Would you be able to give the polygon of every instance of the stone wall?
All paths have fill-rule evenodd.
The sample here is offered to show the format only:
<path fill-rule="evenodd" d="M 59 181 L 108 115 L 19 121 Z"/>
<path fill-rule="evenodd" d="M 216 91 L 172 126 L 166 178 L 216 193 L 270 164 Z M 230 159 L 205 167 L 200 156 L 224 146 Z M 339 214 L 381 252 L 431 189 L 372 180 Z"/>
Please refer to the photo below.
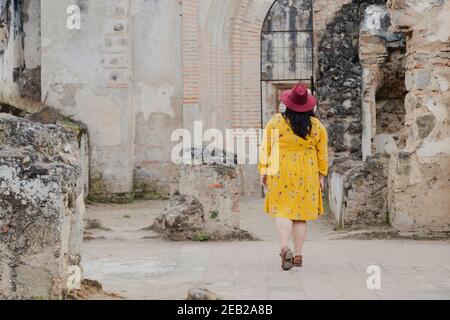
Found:
<path fill-rule="evenodd" d="M 364 7 L 361 16 L 364 20 L 359 31 L 358 48 L 362 73 L 361 82 L 362 119 L 362 155 L 366 162 L 337 161 L 331 170 L 330 187 L 330 206 L 340 226 L 354 226 L 360 224 L 379 224 L 386 221 L 399 230 L 416 232 L 448 232 L 450 228 L 450 218 L 448 194 L 450 177 L 450 145 L 448 117 L 450 72 L 449 68 L 450 34 L 448 30 L 450 7 L 449 1 L 392 1 Z"/>
<path fill-rule="evenodd" d="M 70 285 L 70 276 L 80 276 L 80 254 L 83 231 L 84 197 L 80 171 L 80 151 L 76 132 L 67 130 L 55 125 L 45 125 L 34 123 L 6 114 L 0 114 L 0 294 L 0 298 L 61 299 Z"/>
<path fill-rule="evenodd" d="M 391 127 L 392 123 L 386 123 L 395 118 L 401 123 L 403 113 L 397 114 L 397 108 L 389 108 L 393 101 L 384 88 L 400 83 L 404 78 L 404 71 L 398 70 L 395 60 L 387 48 L 388 44 L 394 47 L 400 40 L 387 32 L 390 23 L 384 1 L 350 1 L 342 6 L 327 25 L 326 30 L 318 41 L 319 48 L 318 57 L 318 78 L 319 110 L 329 129 L 331 150 L 333 162 L 330 172 L 328 198 L 331 212 L 340 228 L 354 228 L 366 225 L 380 225 L 388 223 L 388 209 L 387 202 L 388 186 L 387 177 L 388 169 L 384 151 L 371 158 L 377 152 L 373 148 L 378 128 Z M 397 83 L 390 81 L 389 71 Z M 401 95 L 401 90 L 392 90 Z M 380 98 L 386 99 L 379 103 Z"/>
<path fill-rule="evenodd" d="M 450 124 L 449 119 L 450 103 L 450 1 L 445 0 L 437 1 L 426 0 L 422 1 L 390 0 L 388 4 L 394 31 L 407 33 L 406 87 L 407 93 L 405 100 L 405 130 L 406 140 L 405 147 L 393 156 L 390 164 L 389 199 L 390 222 L 396 228 L 408 231 L 426 230 L 437 231 L 450 231 L 450 199 L 448 195 L 450 191 Z"/>
<path fill-rule="evenodd" d="M 404 135 L 405 113 L 404 105 L 406 93 L 405 81 L 406 65 L 406 38 L 404 33 L 390 31 L 391 22 L 389 13 L 385 5 L 371 5 L 366 9 L 360 33 L 360 59 L 363 70 L 362 89 L 362 121 L 363 125 L 362 140 L 362 154 L 364 159 L 378 153 L 391 153 L 400 148 L 404 147 L 405 139 Z"/>
<path fill-rule="evenodd" d="M 365 8 L 374 3 L 384 3 L 386 0 L 370 0 L 364 1 L 354 0 L 344 4 L 335 14 L 333 18 L 327 25 L 325 31 L 319 32 L 321 36 L 318 40 L 318 69 L 317 82 L 319 101 L 319 110 L 322 117 L 328 126 L 331 146 L 334 155 L 343 157 L 352 156 L 356 158 L 361 158 L 362 142 L 362 115 L 361 104 L 362 98 L 361 89 L 363 72 L 359 57 L 359 46 L 360 28 L 364 15 Z"/>

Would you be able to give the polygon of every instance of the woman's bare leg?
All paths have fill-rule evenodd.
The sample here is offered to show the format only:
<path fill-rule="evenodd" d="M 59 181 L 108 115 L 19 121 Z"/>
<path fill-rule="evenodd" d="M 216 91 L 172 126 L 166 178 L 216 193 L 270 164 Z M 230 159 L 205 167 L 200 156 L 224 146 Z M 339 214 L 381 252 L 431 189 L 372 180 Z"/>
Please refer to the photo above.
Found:
<path fill-rule="evenodd" d="M 301 256 L 302 254 L 304 243 L 306 239 L 307 231 L 307 223 L 304 221 L 294 221 L 292 230 L 294 246 L 294 255 L 297 256 Z"/>
<path fill-rule="evenodd" d="M 276 227 L 278 232 L 280 244 L 282 250 L 287 247 L 289 247 L 289 241 L 291 234 L 292 236 L 293 228 L 293 221 L 292 221 L 288 219 L 280 218 L 276 218 L 275 221 Z"/>

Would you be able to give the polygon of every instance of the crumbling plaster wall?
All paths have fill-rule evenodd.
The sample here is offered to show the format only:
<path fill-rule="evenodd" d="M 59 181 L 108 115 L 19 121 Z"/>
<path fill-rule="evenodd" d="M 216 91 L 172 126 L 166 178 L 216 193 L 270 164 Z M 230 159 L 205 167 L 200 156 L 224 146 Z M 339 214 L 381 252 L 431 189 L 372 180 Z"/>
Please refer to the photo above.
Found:
<path fill-rule="evenodd" d="M 66 12 L 72 1 L 49 1 L 43 2 L 42 29 L 43 55 L 43 98 L 50 105 L 88 125 L 91 145 L 91 198 L 100 201 L 130 201 L 134 196 L 143 197 L 168 197 L 170 189 L 171 177 L 176 176 L 176 171 L 171 162 L 171 135 L 173 130 L 181 126 L 180 98 L 181 94 L 181 37 L 179 7 L 178 1 L 81 1 L 77 3 L 81 10 L 81 28 L 72 30 L 66 28 L 66 20 L 69 16 Z"/>
<path fill-rule="evenodd" d="M 362 156 L 364 160 L 378 153 L 392 153 L 404 146 L 404 126 L 405 110 L 404 106 L 406 91 L 405 81 L 406 65 L 406 43 L 405 34 L 401 32 L 393 32 L 389 30 L 391 23 L 389 13 L 385 5 L 372 5 L 366 8 L 364 19 L 361 26 L 360 35 L 359 55 L 363 72 L 362 83 Z"/>
<path fill-rule="evenodd" d="M 178 1 L 152 1 L 139 0 L 133 1 L 131 18 L 132 38 L 132 82 L 135 119 L 134 160 L 134 188 L 135 196 L 139 198 L 165 198 L 169 196 L 177 175 L 177 167 L 172 163 L 170 158 L 173 145 L 171 138 L 172 132 L 182 126 L 182 117 L 181 98 L 182 92 L 181 33 L 180 5 Z"/>
<path fill-rule="evenodd" d="M 405 101 L 406 114 L 405 125 L 407 139 L 405 148 L 392 157 L 390 168 L 389 208 L 391 224 L 397 228 L 409 231 L 413 230 L 450 231 L 450 199 L 448 195 L 450 191 L 450 123 L 449 119 L 450 101 L 450 1 L 446 0 L 435 1 L 389 0 L 388 5 L 393 25 L 392 30 L 407 33 L 407 55 L 406 88 L 408 92 Z"/>
<path fill-rule="evenodd" d="M 74 2 L 67 0 L 47 0 L 42 2 L 42 98 L 51 106 L 85 123 L 88 127 L 92 147 L 90 160 L 91 180 L 91 195 L 101 200 L 113 200 L 124 201 L 131 198 L 133 186 L 133 171 L 134 167 L 133 156 L 134 116 L 130 83 L 130 57 L 129 1 L 78 1 L 82 21 L 79 29 L 69 29 L 66 22 L 69 17 L 66 10 Z M 108 197 L 114 193 L 114 200 Z"/>
<path fill-rule="evenodd" d="M 40 0 L 0 0 L 0 7 L 0 102 L 15 104 L 16 101 L 22 101 L 22 99 L 28 99 L 32 101 L 40 101 L 41 96 L 40 75 L 41 58 L 40 27 Z"/>
<path fill-rule="evenodd" d="M 382 2 L 377 6 L 365 6 L 362 17 L 367 17 L 361 26 L 358 45 L 361 68 L 361 86 L 362 128 L 362 155 L 367 162 L 350 163 L 350 159 L 335 162 L 331 172 L 329 197 L 331 209 L 341 226 L 383 223 L 384 216 L 392 226 L 400 230 L 413 232 L 442 231 L 449 232 L 450 204 L 448 199 L 450 162 L 449 157 L 450 142 L 448 125 L 449 91 L 449 36 L 448 27 L 449 1 L 406 1 L 388 1 L 389 16 Z M 360 159 L 361 153 L 353 154 L 354 159 Z M 369 26 L 378 20 L 378 27 Z"/>

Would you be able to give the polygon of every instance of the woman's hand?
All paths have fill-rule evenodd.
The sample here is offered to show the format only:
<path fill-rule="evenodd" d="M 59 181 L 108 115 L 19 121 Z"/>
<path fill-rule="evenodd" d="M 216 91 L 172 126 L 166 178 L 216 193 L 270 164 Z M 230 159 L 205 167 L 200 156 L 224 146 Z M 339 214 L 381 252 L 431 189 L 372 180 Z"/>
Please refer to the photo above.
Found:
<path fill-rule="evenodd" d="M 325 188 L 325 184 L 326 180 L 325 182 L 325 177 L 321 175 L 319 177 L 320 182 L 321 190 L 324 190 Z"/>
<path fill-rule="evenodd" d="M 267 175 L 263 175 L 265 176 L 260 176 L 260 184 L 265 187 L 267 187 Z"/>

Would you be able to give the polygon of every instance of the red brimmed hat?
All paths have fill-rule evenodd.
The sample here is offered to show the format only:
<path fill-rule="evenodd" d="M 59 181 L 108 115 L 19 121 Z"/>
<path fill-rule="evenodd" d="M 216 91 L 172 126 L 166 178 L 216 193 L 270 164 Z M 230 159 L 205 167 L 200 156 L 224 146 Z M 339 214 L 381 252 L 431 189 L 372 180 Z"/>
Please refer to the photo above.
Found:
<path fill-rule="evenodd" d="M 299 83 L 291 90 L 286 91 L 282 93 L 281 99 L 285 106 L 290 109 L 296 112 L 308 112 L 313 110 L 317 104 L 317 100 L 314 96 L 310 94 L 308 90 L 303 84 Z"/>

